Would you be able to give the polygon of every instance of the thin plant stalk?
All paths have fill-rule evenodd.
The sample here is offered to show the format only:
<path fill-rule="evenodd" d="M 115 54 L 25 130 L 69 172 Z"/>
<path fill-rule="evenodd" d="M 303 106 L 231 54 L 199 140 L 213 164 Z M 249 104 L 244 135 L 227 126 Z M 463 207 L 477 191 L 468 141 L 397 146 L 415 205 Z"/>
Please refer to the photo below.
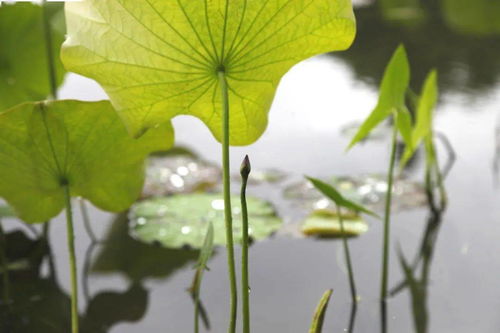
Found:
<path fill-rule="evenodd" d="M 199 294 L 197 291 L 194 296 L 194 333 L 199 333 L 199 306 L 200 302 L 199 298 Z"/>
<path fill-rule="evenodd" d="M 354 332 L 354 328 L 356 319 L 357 309 L 358 304 L 357 302 L 353 302 L 351 305 L 351 308 L 349 320 L 349 325 L 347 331 L 349 333 L 350 333 Z"/>
<path fill-rule="evenodd" d="M 8 308 L 10 306 L 10 285 L 7 256 L 6 252 L 7 246 L 6 239 L 1 220 L 0 221 L 0 258 L 2 266 L 3 291 L 3 296 L 4 302 Z"/>
<path fill-rule="evenodd" d="M 64 187 L 65 191 L 66 207 L 67 237 L 69 257 L 71 280 L 71 315 L 72 333 L 78 333 L 79 329 L 78 304 L 78 295 L 77 274 L 76 259 L 75 250 L 74 231 L 72 211 L 71 198 L 69 186 L 67 183 Z"/>
<path fill-rule="evenodd" d="M 242 262 L 241 260 L 242 275 L 241 279 L 242 283 L 241 287 L 242 293 L 243 323 L 243 333 L 250 333 L 250 310 L 249 297 L 250 289 L 249 285 L 248 252 L 249 245 L 248 220 L 248 212 L 246 198 L 246 190 L 249 176 L 251 169 L 249 158 L 246 156 L 241 167 L 242 184 L 241 189 L 242 227 Z"/>
<path fill-rule="evenodd" d="M 381 287 L 381 292 L 380 299 L 385 300 L 387 296 L 388 281 L 389 255 L 390 225 L 391 209 L 392 197 L 393 185 L 394 171 L 396 158 L 397 136 L 397 128 L 394 124 L 391 146 L 391 151 L 389 168 L 387 176 L 387 189 L 385 205 L 384 223 L 383 244 L 383 249 Z"/>
<path fill-rule="evenodd" d="M 224 69 L 221 69 L 217 72 L 222 96 L 222 102 L 223 114 L 222 118 L 223 128 L 222 156 L 223 162 L 223 183 L 224 205 L 226 236 L 227 259 L 230 287 L 230 318 L 228 332 L 231 333 L 235 333 L 236 329 L 237 311 L 237 288 L 234 253 L 233 231 L 231 205 L 230 188 L 230 173 L 229 150 L 229 102 L 227 82 Z"/>
<path fill-rule="evenodd" d="M 81 198 L 77 201 L 79 201 L 80 208 L 84 225 L 85 228 L 88 235 L 91 240 L 92 244 L 98 243 L 99 242 L 92 228 L 88 212 L 87 206 L 83 198 Z"/>
<path fill-rule="evenodd" d="M 350 252 L 347 239 L 347 235 L 345 234 L 344 223 L 343 217 L 341 213 L 340 207 L 336 203 L 336 211 L 339 219 L 342 237 L 342 241 L 344 250 L 345 257 L 348 273 L 352 302 L 355 303 L 357 302 L 357 294 L 354 276 Z"/>
<path fill-rule="evenodd" d="M 57 93 L 57 89 L 56 70 L 54 60 L 52 35 L 50 27 L 50 20 L 46 0 L 43 0 L 42 4 L 43 18 L 43 27 L 45 43 L 47 60 L 47 68 L 49 77 L 49 81 L 51 92 L 51 98 L 55 100 L 58 98 Z"/>

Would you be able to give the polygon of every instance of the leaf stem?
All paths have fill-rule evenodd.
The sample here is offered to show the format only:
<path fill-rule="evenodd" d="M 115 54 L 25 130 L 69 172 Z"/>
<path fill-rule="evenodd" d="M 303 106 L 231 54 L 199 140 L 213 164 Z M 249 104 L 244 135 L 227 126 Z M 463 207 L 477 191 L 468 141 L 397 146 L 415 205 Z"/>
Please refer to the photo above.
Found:
<path fill-rule="evenodd" d="M 90 220 L 87 207 L 83 198 L 81 198 L 77 201 L 79 201 L 80 208 L 84 225 L 85 228 L 88 235 L 91 240 L 92 244 L 98 243 L 99 242 L 94 231 L 93 230 Z"/>
<path fill-rule="evenodd" d="M 199 304 L 200 306 L 199 292 L 195 292 L 194 297 L 194 333 L 199 333 Z"/>
<path fill-rule="evenodd" d="M 51 98 L 55 100 L 58 98 L 57 93 L 57 87 L 56 70 L 54 61 L 53 46 L 52 35 L 50 27 L 50 19 L 47 7 L 47 3 L 46 0 L 43 0 L 42 4 L 43 18 L 43 27 L 45 43 L 46 52 L 47 60 L 47 66 L 49 78 L 49 83 L 51 91 Z"/>
<path fill-rule="evenodd" d="M 78 304 L 78 299 L 77 272 L 75 251 L 74 232 L 70 190 L 68 183 L 64 185 L 66 204 L 66 211 L 67 233 L 68 248 L 70 265 L 71 283 L 71 288 L 72 292 L 71 299 L 71 309 L 72 333 L 78 333 L 79 329 Z"/>
<path fill-rule="evenodd" d="M 9 271 L 7 255 L 6 253 L 7 245 L 6 239 L 1 220 L 0 221 L 0 258 L 2 265 L 3 289 L 3 297 L 5 305 L 10 309 L 10 288 Z"/>
<path fill-rule="evenodd" d="M 249 295 L 250 289 L 249 285 L 248 252 L 249 243 L 248 220 L 248 212 L 246 198 L 246 191 L 250 169 L 250 163 L 247 155 L 241 167 L 241 174 L 242 178 L 241 193 L 242 223 L 242 258 L 241 262 L 242 274 L 241 278 L 242 284 L 241 286 L 242 290 L 243 323 L 243 333 L 250 333 L 250 312 Z"/>
<path fill-rule="evenodd" d="M 222 96 L 221 100 L 223 109 L 223 122 L 222 120 L 223 128 L 222 156 L 223 162 L 223 181 L 224 203 L 224 207 L 226 234 L 227 261 L 230 285 L 230 319 L 228 331 L 230 333 L 235 333 L 236 329 L 237 311 L 237 288 L 235 267 L 233 233 L 230 190 L 230 173 L 229 150 L 229 107 L 228 88 L 226 76 L 223 70 L 219 70 L 217 72 Z"/>
<path fill-rule="evenodd" d="M 347 238 L 344 227 L 344 221 L 341 212 L 340 208 L 336 203 L 336 210 L 340 223 L 342 237 L 342 241 L 344 250 L 345 257 L 348 273 L 350 288 L 352 300 L 353 303 L 357 303 L 357 294 L 351 258 Z"/>
<path fill-rule="evenodd" d="M 382 273 L 381 288 L 381 292 L 380 299 L 385 300 L 387 296 L 388 280 L 389 252 L 390 227 L 390 223 L 391 207 L 393 186 L 394 170 L 396 158 L 397 134 L 397 126 L 394 125 L 391 146 L 390 164 L 387 176 L 387 189 L 385 206 L 384 225 L 383 244 Z"/>

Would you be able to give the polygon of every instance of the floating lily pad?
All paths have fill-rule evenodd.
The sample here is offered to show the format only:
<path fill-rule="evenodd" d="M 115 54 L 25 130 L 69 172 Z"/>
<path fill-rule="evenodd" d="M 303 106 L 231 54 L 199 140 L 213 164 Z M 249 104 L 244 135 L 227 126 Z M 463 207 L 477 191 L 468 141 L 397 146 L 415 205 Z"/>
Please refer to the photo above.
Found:
<path fill-rule="evenodd" d="M 340 221 L 338 215 L 334 212 L 326 210 L 319 210 L 312 213 L 304 222 L 302 228 L 302 232 L 306 235 L 310 236 L 331 237 L 338 237 L 342 236 Z M 358 236 L 368 231 L 369 227 L 365 220 L 359 215 L 350 213 L 343 215 L 344 230 L 347 237 Z"/>
<path fill-rule="evenodd" d="M 143 197 L 153 197 L 182 193 L 187 193 L 214 188 L 221 180 L 221 169 L 214 165 L 190 155 L 172 155 L 168 154 L 163 156 L 151 156 L 148 160 L 148 164 L 146 172 L 146 179 L 143 191 Z"/>
<path fill-rule="evenodd" d="M 201 248 L 209 221 L 214 225 L 214 245 L 225 245 L 224 201 L 221 194 L 184 194 L 163 198 L 157 198 L 140 202 L 132 206 L 130 213 L 131 232 L 134 237 L 146 243 L 158 243 L 166 247 L 177 248 L 187 245 L 196 248 Z M 247 197 L 249 216 L 249 234 L 252 239 L 257 240 L 264 239 L 280 228 L 282 222 L 275 212 L 273 207 L 267 202 L 253 197 Z M 234 195 L 232 199 L 233 205 L 233 229 L 235 242 L 241 242 L 241 211 L 238 197 Z"/>

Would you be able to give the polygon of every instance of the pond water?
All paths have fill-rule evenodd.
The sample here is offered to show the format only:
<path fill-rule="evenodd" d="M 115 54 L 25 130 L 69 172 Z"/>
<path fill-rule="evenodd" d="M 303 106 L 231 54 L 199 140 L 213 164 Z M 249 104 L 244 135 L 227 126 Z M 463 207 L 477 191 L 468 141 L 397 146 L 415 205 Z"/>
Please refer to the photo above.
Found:
<path fill-rule="evenodd" d="M 460 20 L 463 9 L 445 1 L 359 1 L 356 9 L 359 30 L 356 42 L 349 51 L 313 58 L 294 67 L 283 79 L 270 114 L 268 129 L 261 139 L 251 146 L 231 148 L 232 167 L 236 172 L 244 155 L 249 154 L 254 168 L 281 170 L 290 176 L 277 183 L 251 186 L 249 192 L 254 196 L 270 200 L 286 218 L 284 223 L 291 223 L 296 207 L 283 196 L 283 189 L 306 175 L 322 178 L 384 173 L 389 159 L 389 136 L 382 134 L 345 154 L 349 140 L 347 127 L 364 119 L 376 102 L 377 88 L 385 65 L 397 44 L 403 41 L 408 49 L 414 79 L 413 86 L 418 91 L 427 72 L 434 66 L 439 70 L 441 97 L 435 121 L 436 129 L 446 135 L 456 151 L 456 161 L 446 181 L 450 205 L 442 215 L 431 247 L 433 254 L 426 292 L 425 309 L 428 315 L 428 333 L 500 333 L 500 262 L 496 257 L 500 252 L 500 204 L 498 164 L 500 156 L 500 30 L 491 29 L 481 20 L 464 22 Z M 97 238 L 107 243 L 92 245 L 84 227 L 79 208 L 75 205 L 78 271 L 90 273 L 80 277 L 80 310 L 84 332 L 130 333 L 135 332 L 192 332 L 193 303 L 187 291 L 192 281 L 197 251 L 165 249 L 143 244 L 128 236 L 126 215 L 114 215 L 91 208 L 91 223 Z M 297 237 L 289 232 L 278 232 L 274 237 L 252 244 L 250 252 L 251 314 L 253 332 L 291 333 L 307 331 L 317 302 L 325 289 L 334 288 L 333 299 L 326 316 L 324 332 L 345 332 L 351 319 L 351 307 L 347 276 L 340 240 Z M 69 320 L 69 277 L 64 216 L 52 220 L 49 233 L 52 262 L 43 261 L 40 275 L 27 271 L 13 280 L 13 289 L 25 303 L 24 322 L 35 319 L 39 325 L 21 332 L 67 332 Z M 380 324 L 379 294 L 382 241 L 382 222 L 368 217 L 369 232 L 350 241 L 351 251 L 360 300 L 354 319 L 354 332 L 378 332 Z M 404 276 L 396 251 L 398 244 L 409 261 L 418 253 L 425 228 L 435 220 L 427 207 L 399 210 L 393 215 L 391 245 L 390 286 L 396 286 Z M 203 281 L 201 298 L 210 318 L 211 332 L 226 332 L 229 300 L 225 249 L 217 248 Z M 177 144 L 188 147 L 213 164 L 220 164 L 220 146 L 201 122 L 194 118 L 181 116 L 174 120 Z M 410 289 L 405 289 L 388 300 L 388 333 L 414 332 L 414 314 Z M 4 224 L 9 237 L 22 239 L 9 255 L 21 257 L 29 252 L 31 264 L 39 262 L 47 249 L 26 239 L 14 230 L 21 230 L 32 239 L 32 232 L 15 220 L 7 219 Z M 97 100 L 106 97 L 96 83 L 76 75 L 68 75 L 60 93 L 62 98 Z M 418 154 L 407 171 L 407 176 L 415 182 L 423 179 L 423 158 Z M 237 193 L 239 184 L 235 182 L 232 189 Z"/>

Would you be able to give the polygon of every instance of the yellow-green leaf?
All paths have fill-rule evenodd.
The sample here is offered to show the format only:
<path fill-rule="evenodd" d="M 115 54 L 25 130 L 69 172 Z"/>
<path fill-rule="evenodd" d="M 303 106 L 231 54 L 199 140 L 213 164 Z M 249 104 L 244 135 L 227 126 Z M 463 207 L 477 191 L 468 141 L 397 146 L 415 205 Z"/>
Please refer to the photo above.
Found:
<path fill-rule="evenodd" d="M 376 126 L 390 115 L 406 108 L 405 103 L 405 95 L 409 84 L 410 74 L 410 70 L 407 56 L 404 48 L 401 44 L 397 49 L 393 55 L 385 71 L 381 85 L 379 99 L 377 105 L 360 127 L 358 131 L 350 143 L 348 149 L 352 148 L 354 145 L 364 139 Z"/>
<path fill-rule="evenodd" d="M 69 100 L 52 102 L 26 103 L 15 107 L 0 114 L 0 194 L 15 210 L 19 217 L 28 222 L 43 222 L 57 215 L 64 207 L 64 187 L 67 183 L 72 195 L 85 197 L 97 206 L 105 210 L 118 211 L 126 209 L 139 195 L 142 187 L 144 175 L 144 159 L 149 152 L 168 149 L 173 144 L 173 132 L 169 124 L 149 131 L 144 136 L 137 140 L 130 138 L 109 102 L 82 102 Z"/>
<path fill-rule="evenodd" d="M 66 4 L 66 15 L 68 27 L 68 38 L 63 46 L 62 57 L 67 69 L 95 79 L 102 85 L 131 133 L 137 136 L 146 128 L 168 121 L 176 115 L 185 114 L 196 116 L 206 124 L 219 141 L 222 137 L 221 113 L 222 111 L 218 72 L 224 72 L 228 83 L 230 110 L 230 143 L 234 145 L 249 144 L 258 139 L 267 126 L 267 115 L 280 79 L 295 64 L 314 55 L 348 48 L 355 37 L 355 21 L 350 0 L 144 0 L 86 0 Z"/>
<path fill-rule="evenodd" d="M 438 97 L 437 76 L 437 72 L 433 69 L 428 75 L 423 86 L 421 95 L 418 101 L 418 105 L 416 115 L 416 122 L 412 132 L 412 144 L 407 146 L 401 160 L 401 165 L 404 165 L 412 156 L 417 148 L 426 137 L 432 136 L 433 120 L 433 112 L 437 102 Z"/>

